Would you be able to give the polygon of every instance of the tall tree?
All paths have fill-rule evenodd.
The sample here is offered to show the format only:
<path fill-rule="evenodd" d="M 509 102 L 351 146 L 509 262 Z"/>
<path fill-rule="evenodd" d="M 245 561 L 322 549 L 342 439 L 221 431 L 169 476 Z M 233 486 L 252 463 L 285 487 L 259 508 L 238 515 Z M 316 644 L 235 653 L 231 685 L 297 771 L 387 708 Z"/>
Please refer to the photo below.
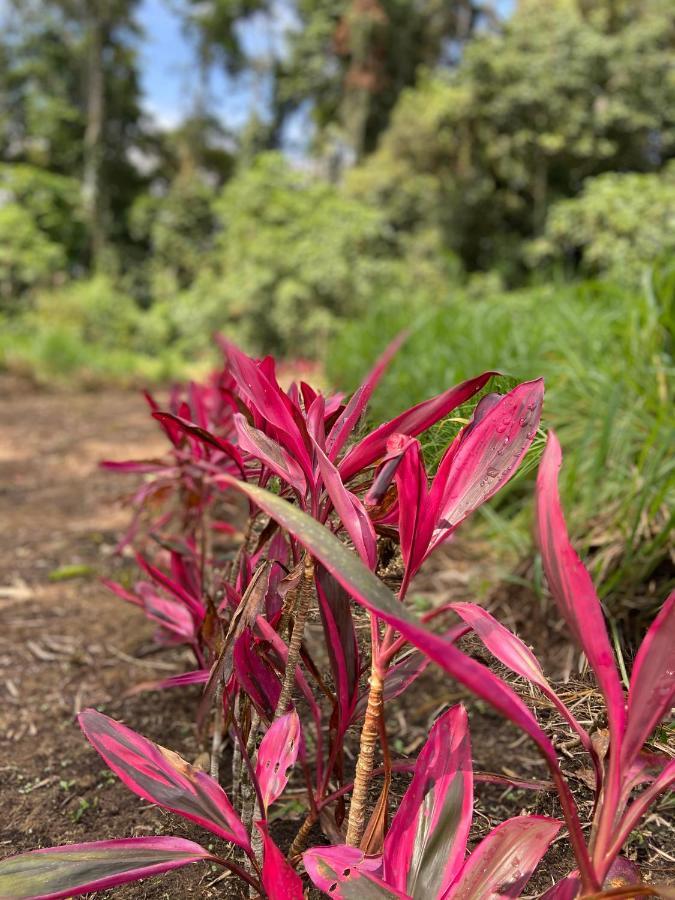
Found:
<path fill-rule="evenodd" d="M 135 42 L 138 36 L 134 15 L 140 0 L 10 0 L 10 36 L 4 46 L 10 63 L 4 78 L 3 91 L 8 98 L 2 131 L 6 141 L 2 153 L 5 160 L 25 161 L 80 178 L 89 232 L 89 254 L 92 265 L 99 266 L 108 241 L 124 237 L 124 214 L 140 185 L 139 177 L 129 159 L 129 150 L 143 139 Z"/>
<path fill-rule="evenodd" d="M 380 135 L 388 125 L 391 113 L 403 90 L 415 83 L 419 67 L 451 66 L 458 58 L 458 48 L 473 34 L 477 22 L 493 17 L 490 4 L 464 0 L 423 0 L 415 3 L 397 0 L 299 0 L 296 9 L 302 26 L 290 35 L 290 55 L 280 71 L 279 97 L 290 107 L 311 103 L 315 121 L 320 132 L 337 123 L 341 126 L 353 154 L 358 160 L 373 150 Z"/>

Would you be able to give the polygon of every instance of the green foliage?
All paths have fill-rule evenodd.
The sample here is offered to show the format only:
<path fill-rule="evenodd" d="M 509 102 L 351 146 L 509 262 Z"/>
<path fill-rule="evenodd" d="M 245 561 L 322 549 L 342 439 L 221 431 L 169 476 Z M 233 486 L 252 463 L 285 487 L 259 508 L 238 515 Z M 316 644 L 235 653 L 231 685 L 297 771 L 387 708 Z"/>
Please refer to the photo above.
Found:
<path fill-rule="evenodd" d="M 4 206 L 14 203 L 24 210 L 40 233 L 53 244 L 59 245 L 67 261 L 77 259 L 86 241 L 85 227 L 81 203 L 81 189 L 75 178 L 54 173 L 39 167 L 20 163 L 10 164 L 0 164 L 0 203 Z"/>
<path fill-rule="evenodd" d="M 17 301 L 28 291 L 52 282 L 59 273 L 66 274 L 72 258 L 76 256 L 84 240 L 84 231 L 79 202 L 79 186 L 74 179 L 25 164 L 0 164 L 0 308 L 10 309 L 17 306 Z"/>
<path fill-rule="evenodd" d="M 660 174 L 608 173 L 587 181 L 581 194 L 575 198 L 559 202 L 550 211 L 544 236 L 532 244 L 530 252 L 534 263 L 548 258 L 560 261 L 580 258 L 582 270 L 590 274 L 612 273 L 635 283 L 646 267 L 666 258 L 675 256 L 675 163 L 671 162 Z"/>
<path fill-rule="evenodd" d="M 388 0 L 366 3 L 355 0 L 300 0 L 296 8 L 301 25 L 289 37 L 290 53 L 276 71 L 276 89 L 283 113 L 311 100 L 314 120 L 319 130 L 319 143 L 329 143 L 339 136 L 339 142 L 346 142 L 352 154 L 358 159 L 373 151 L 403 90 L 414 84 L 420 65 L 435 66 L 444 60 L 451 41 L 456 46 L 470 36 L 479 17 L 478 4 L 467 0 L 419 0 L 415 3 Z"/>
<path fill-rule="evenodd" d="M 272 153 L 259 156 L 252 165 L 227 184 L 215 207 L 222 229 L 217 238 L 213 269 L 197 281 L 193 292 L 212 308 L 212 325 L 228 325 L 248 347 L 313 356 L 320 351 L 332 328 L 334 318 L 352 315 L 371 297 L 379 276 L 379 256 L 386 254 L 386 231 L 378 211 L 342 195 L 335 187 L 291 167 L 281 155 Z"/>
<path fill-rule="evenodd" d="M 107 277 L 98 276 L 53 289 L 37 293 L 33 309 L 20 317 L 6 317 L 0 330 L 0 366 L 14 371 L 31 373 L 38 381 L 60 381 L 77 377 L 82 381 L 97 382 L 111 378 L 124 384 L 146 379 L 152 380 L 163 379 L 186 373 L 186 364 L 164 340 L 152 344 L 147 338 L 148 326 L 147 317 L 130 296 L 119 291 Z"/>
<path fill-rule="evenodd" d="M 646 0 L 626 26 L 610 32 L 599 28 L 567 3 L 523 3 L 501 32 L 484 34 L 470 41 L 455 71 L 428 70 L 401 98 L 376 153 L 367 160 L 357 182 L 360 196 L 382 199 L 393 224 L 402 220 L 400 193 L 407 200 L 403 222 L 434 223 L 442 229 L 445 245 L 458 253 L 469 270 L 500 265 L 512 279 L 520 272 L 523 239 L 541 233 L 551 203 L 578 193 L 585 178 L 610 170 L 652 171 L 675 153 L 675 82 L 671 65 L 675 31 L 672 8 L 658 0 Z"/>
<path fill-rule="evenodd" d="M 213 208 L 213 188 L 194 174 L 191 178 L 181 178 L 174 181 L 164 195 L 142 194 L 131 209 L 130 226 L 132 237 L 146 246 L 149 257 L 148 269 L 151 283 L 150 287 L 151 295 L 159 300 L 186 288 L 193 282 L 212 247 L 215 228 L 215 216 Z"/>
<path fill-rule="evenodd" d="M 66 259 L 63 248 L 49 239 L 39 227 L 29 212 L 15 201 L 0 206 L 0 306 L 8 306 L 15 303 L 18 296 L 28 288 L 44 283 L 65 267 Z"/>
<path fill-rule="evenodd" d="M 592 551 L 595 575 L 603 594 L 618 615 L 646 603 L 638 588 L 669 556 L 670 513 L 675 497 L 675 474 L 671 454 L 674 432 L 672 415 L 673 337 L 673 291 L 675 284 L 672 271 L 656 274 L 648 292 L 627 289 L 610 282 L 591 282 L 579 285 L 539 287 L 517 292 L 489 294 L 470 300 L 464 291 L 455 291 L 415 320 L 405 308 L 378 303 L 357 321 L 345 325 L 332 345 L 329 372 L 345 389 L 356 385 L 364 360 L 372 360 L 392 335 L 407 325 L 414 329 L 373 398 L 370 414 L 374 422 L 389 418 L 413 403 L 479 371 L 495 368 L 519 380 L 544 375 L 547 381 L 543 426 L 556 428 L 566 453 L 562 489 L 575 537 L 584 551 Z M 499 504 L 488 511 L 488 528 L 500 534 L 499 546 L 511 546 L 519 556 L 530 548 L 530 523 L 521 501 L 524 485 L 521 480 L 501 494 Z M 448 422 L 431 434 L 427 452 L 433 462 L 455 432 L 458 423 Z"/>

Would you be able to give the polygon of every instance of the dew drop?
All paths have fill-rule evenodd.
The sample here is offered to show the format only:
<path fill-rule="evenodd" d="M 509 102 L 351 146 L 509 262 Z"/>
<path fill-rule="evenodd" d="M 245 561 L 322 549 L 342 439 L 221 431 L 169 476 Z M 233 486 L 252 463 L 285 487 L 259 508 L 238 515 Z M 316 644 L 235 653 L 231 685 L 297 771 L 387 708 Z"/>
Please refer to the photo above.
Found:
<path fill-rule="evenodd" d="M 489 467 L 486 472 L 487 476 L 491 478 L 495 478 L 498 474 L 498 470 L 494 467 Z"/>

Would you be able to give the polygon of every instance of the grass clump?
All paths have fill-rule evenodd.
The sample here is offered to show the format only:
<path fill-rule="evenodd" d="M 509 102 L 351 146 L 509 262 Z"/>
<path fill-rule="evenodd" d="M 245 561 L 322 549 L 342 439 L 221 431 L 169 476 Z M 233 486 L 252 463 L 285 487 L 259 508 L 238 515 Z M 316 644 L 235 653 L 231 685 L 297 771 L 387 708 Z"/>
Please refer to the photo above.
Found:
<path fill-rule="evenodd" d="M 461 289 L 412 317 L 405 307 L 372 306 L 360 319 L 344 326 L 330 351 L 329 374 L 345 388 L 354 386 L 365 360 L 372 360 L 389 337 L 405 326 L 413 330 L 373 398 L 370 414 L 374 422 L 389 418 L 406 407 L 482 369 L 496 369 L 508 376 L 491 389 L 509 388 L 512 379 L 523 380 L 543 375 L 547 382 L 543 425 L 556 428 L 567 455 L 560 488 L 578 549 L 589 562 L 603 602 L 616 619 L 639 627 L 663 595 L 662 584 L 673 582 L 672 502 L 675 497 L 675 470 L 671 450 L 674 434 L 672 398 L 675 267 L 650 274 L 640 291 L 609 281 L 532 287 L 514 292 L 487 292 L 480 297 Z M 541 436 L 532 449 L 530 466 L 484 512 L 482 526 L 510 556 L 532 553 L 530 515 L 523 501 L 529 494 Z M 460 426 L 455 420 L 441 422 L 426 438 L 425 455 L 433 466 Z"/>

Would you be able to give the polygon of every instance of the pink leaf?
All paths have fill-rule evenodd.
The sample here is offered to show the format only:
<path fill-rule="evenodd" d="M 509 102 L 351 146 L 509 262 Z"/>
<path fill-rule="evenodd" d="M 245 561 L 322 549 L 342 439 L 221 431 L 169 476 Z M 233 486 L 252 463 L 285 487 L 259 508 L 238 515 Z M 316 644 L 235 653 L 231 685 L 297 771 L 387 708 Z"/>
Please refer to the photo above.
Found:
<path fill-rule="evenodd" d="M 581 881 L 577 872 L 572 873 L 549 889 L 541 898 L 541 900 L 576 900 L 581 889 Z"/>
<path fill-rule="evenodd" d="M 557 758 L 554 748 L 528 708 L 515 693 L 486 667 L 461 652 L 449 641 L 426 628 L 359 559 L 357 555 L 344 546 L 327 528 L 301 510 L 268 491 L 226 476 L 227 483 L 247 496 L 301 542 L 357 601 L 386 622 L 395 626 L 405 638 L 417 646 L 451 675 L 510 719 L 529 734 L 539 746 L 549 762 L 557 768 Z"/>
<path fill-rule="evenodd" d="M 518 674 L 540 687 L 548 684 L 538 661 L 530 649 L 515 635 L 499 622 L 486 610 L 476 604 L 465 602 L 458 602 L 447 605 L 472 628 L 490 652 L 506 666 Z"/>
<path fill-rule="evenodd" d="M 465 402 L 478 392 L 496 372 L 486 372 L 476 378 L 464 382 L 410 409 L 388 422 L 381 425 L 348 451 L 339 466 L 343 482 L 347 483 L 354 475 L 375 462 L 384 455 L 388 438 L 397 432 L 412 436 L 416 436 L 447 415 L 455 408 Z"/>
<path fill-rule="evenodd" d="M 299 493 L 304 494 L 306 487 L 306 480 L 301 469 L 287 451 L 261 431 L 250 426 L 243 415 L 238 413 L 233 416 L 239 440 L 239 444 L 242 449 L 260 461 L 285 482 L 295 488 Z"/>
<path fill-rule="evenodd" d="M 268 900 L 303 900 L 303 887 L 302 880 L 292 867 L 269 835 L 265 822 L 260 821 L 255 823 L 263 839 L 263 856 L 262 883 Z"/>
<path fill-rule="evenodd" d="M 195 640 L 195 627 L 193 617 L 183 604 L 162 597 L 148 583 L 138 582 L 136 589 L 143 602 L 144 609 L 148 617 L 184 641 L 189 643 Z"/>
<path fill-rule="evenodd" d="M 625 726 L 624 697 L 606 629 L 601 606 L 589 574 L 570 543 L 560 502 L 558 487 L 558 472 L 563 457 L 556 435 L 551 430 L 540 466 L 537 480 L 536 503 L 537 534 L 544 570 L 555 602 L 594 671 L 607 703 L 609 725 L 614 752 L 618 752 Z"/>
<path fill-rule="evenodd" d="M 442 522 L 433 545 L 439 543 L 447 532 L 456 529 L 468 516 L 493 495 L 511 478 L 528 449 L 536 433 L 540 418 L 544 392 L 543 379 L 536 380 L 519 385 L 496 402 L 493 397 L 486 397 L 477 408 L 473 421 L 458 436 L 439 466 L 432 491 L 432 500 L 438 504 L 438 518 Z"/>
<path fill-rule="evenodd" d="M 408 583 L 420 566 L 425 558 L 436 522 L 436 511 L 430 502 L 428 492 L 427 475 L 418 441 L 405 438 L 401 435 L 393 435 L 387 445 L 387 450 L 393 451 L 397 443 L 404 448 L 402 460 L 395 473 L 399 505 L 399 527 L 401 550 L 406 569 L 404 583 L 401 589 L 401 596 L 404 596 Z"/>
<path fill-rule="evenodd" d="M 375 531 L 366 511 L 361 503 L 344 485 L 337 469 L 315 442 L 314 448 L 323 483 L 338 516 L 363 561 L 369 568 L 374 569 L 377 563 L 377 551 Z"/>
<path fill-rule="evenodd" d="M 280 796 L 287 784 L 290 771 L 295 764 L 300 746 L 300 724 L 298 714 L 294 710 L 275 720 L 261 741 L 257 756 L 256 773 L 264 806 L 263 814 L 267 814 L 268 807 Z"/>
<path fill-rule="evenodd" d="M 473 851 L 455 882 L 444 896 L 444 900 L 498 900 L 503 897 L 518 898 L 545 853 L 561 827 L 562 823 L 550 818 L 538 816 L 519 816 L 505 821 L 490 832 Z"/>
<path fill-rule="evenodd" d="M 181 687 L 194 684 L 203 684 L 207 682 L 209 678 L 209 669 L 199 669 L 163 679 L 148 681 L 139 683 L 125 692 L 124 696 L 133 696 L 142 692 L 169 689 L 176 687 Z"/>
<path fill-rule="evenodd" d="M 625 740 L 622 752 L 623 766 L 629 765 L 637 755 L 654 729 L 669 711 L 675 701 L 675 592 L 672 592 L 649 629 L 638 651 L 633 667 L 628 698 L 628 713 Z"/>
<path fill-rule="evenodd" d="M 408 896 L 386 884 L 379 876 L 381 865 L 381 857 L 369 858 L 360 849 L 344 845 L 313 848 L 303 853 L 303 860 L 306 870 L 312 881 L 319 889 L 335 900 L 391 900 L 395 898 L 407 900 Z"/>
<path fill-rule="evenodd" d="M 131 790 L 144 799 L 194 821 L 228 841 L 232 841 L 248 851 L 249 843 L 246 831 L 225 793 L 217 782 L 208 775 L 193 767 L 177 754 L 143 737 L 127 727 L 92 709 L 81 712 L 78 718 L 85 735 L 109 766 Z"/>
<path fill-rule="evenodd" d="M 338 735 L 335 740 L 340 740 L 351 720 L 358 689 L 359 675 L 359 651 L 349 597 L 342 586 L 323 567 L 318 564 L 315 568 L 315 581 L 319 606 L 330 664 L 337 697 L 339 716 Z"/>
<path fill-rule="evenodd" d="M 476 604 L 461 602 L 447 605 L 471 627 L 489 651 L 502 663 L 516 673 L 539 687 L 578 735 L 585 749 L 592 754 L 594 763 L 598 765 L 597 755 L 587 733 L 551 687 L 544 675 L 538 661 L 530 649 L 515 635 L 499 622 L 486 610 Z"/>
<path fill-rule="evenodd" d="M 389 363 L 408 336 L 408 331 L 403 331 L 394 338 L 378 359 L 366 378 L 352 396 L 331 430 L 326 443 L 326 450 L 329 460 L 334 461 L 350 435 L 364 411 L 376 386 Z"/>
<path fill-rule="evenodd" d="M 118 583 L 112 580 L 103 577 L 100 582 L 117 596 L 126 601 L 138 606 L 142 607 L 143 605 L 141 598 L 131 593 Z"/>
<path fill-rule="evenodd" d="M 275 379 L 272 361 L 258 363 L 246 355 L 230 342 L 221 339 L 220 342 L 227 355 L 230 368 L 236 380 L 240 393 L 259 413 L 263 419 L 279 431 L 279 436 L 307 476 L 311 473 L 310 459 L 303 439 L 306 435 L 306 429 L 300 416 L 294 416 L 292 403 L 280 388 Z"/>
<path fill-rule="evenodd" d="M 247 628 L 236 641 L 233 654 L 233 663 L 237 680 L 263 717 L 269 721 L 273 716 L 281 691 L 281 685 L 279 679 L 267 664 L 256 653 L 251 643 L 251 631 Z"/>
<path fill-rule="evenodd" d="M 166 462 L 158 459 L 156 460 L 127 460 L 123 461 L 103 460 L 99 463 L 99 467 L 114 471 L 136 473 L 141 474 L 154 473 L 167 468 Z"/>
<path fill-rule="evenodd" d="M 384 878 L 388 884 L 415 897 L 441 897 L 462 865 L 472 816 L 473 804 L 473 777 L 468 722 L 464 707 L 458 705 L 449 710 L 436 721 L 416 763 L 413 779 L 402 800 L 384 842 L 383 864 Z"/>
<path fill-rule="evenodd" d="M 424 652 L 454 678 L 528 734 L 538 746 L 548 764 L 561 799 L 575 854 L 585 873 L 586 883 L 593 884 L 593 877 L 590 861 L 571 793 L 561 774 L 555 749 L 527 706 L 512 690 L 486 667 L 460 651 L 450 642 L 431 631 L 411 613 L 369 569 L 325 527 L 310 516 L 279 497 L 256 486 L 225 476 L 226 482 L 243 493 L 301 542 L 354 598 L 357 602 L 397 629 L 408 640 Z"/>
<path fill-rule="evenodd" d="M 101 890 L 162 873 L 197 861 L 217 859 L 200 845 L 180 838 L 168 837 L 142 837 L 66 845 L 42 849 L 10 857 L 0 861 L 0 897 L 15 900 L 56 900 Z"/>
<path fill-rule="evenodd" d="M 205 611 L 199 599 L 194 597 L 177 582 L 170 578 L 155 566 L 147 562 L 141 555 L 137 553 L 136 558 L 138 565 L 155 581 L 166 590 L 171 593 L 185 604 L 197 621 L 200 622 L 204 619 Z"/>

